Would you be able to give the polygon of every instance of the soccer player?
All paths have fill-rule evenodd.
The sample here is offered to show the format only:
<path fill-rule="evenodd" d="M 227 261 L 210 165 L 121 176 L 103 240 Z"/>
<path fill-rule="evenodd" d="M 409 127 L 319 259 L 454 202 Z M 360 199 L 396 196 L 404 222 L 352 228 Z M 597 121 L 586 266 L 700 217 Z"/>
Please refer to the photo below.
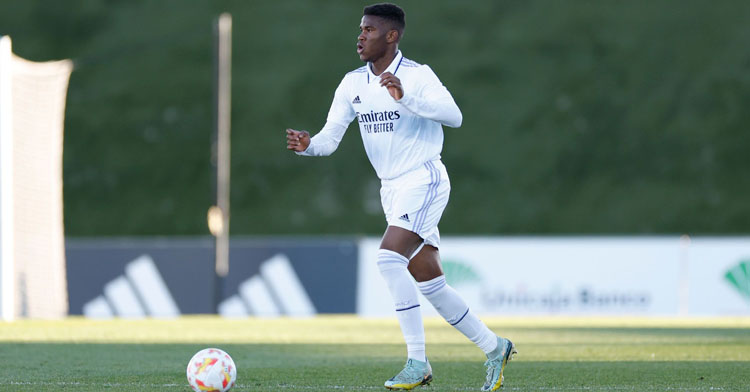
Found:
<path fill-rule="evenodd" d="M 308 132 L 287 129 L 287 149 L 306 156 L 326 156 L 335 152 L 351 120 L 357 119 L 367 155 L 381 181 L 381 200 L 388 225 L 378 251 L 377 264 L 393 299 L 397 316 L 407 347 L 407 361 L 403 370 L 384 383 L 387 389 L 408 390 L 432 381 L 432 370 L 425 354 L 425 336 L 417 289 L 429 300 L 442 317 L 483 350 L 487 357 L 487 376 L 481 391 L 494 391 L 502 385 L 504 367 L 516 351 L 510 340 L 497 336 L 476 316 L 453 288 L 446 284 L 439 257 L 440 236 L 437 226 L 449 198 L 450 182 L 440 156 L 444 139 L 442 125 L 457 128 L 462 124 L 462 115 L 451 95 L 429 66 L 419 64 L 404 57 L 398 48 L 405 26 L 404 11 L 396 5 L 384 3 L 365 7 L 357 41 L 357 53 L 365 65 L 346 74 L 336 90 L 326 123 L 320 132 L 311 138 Z"/>

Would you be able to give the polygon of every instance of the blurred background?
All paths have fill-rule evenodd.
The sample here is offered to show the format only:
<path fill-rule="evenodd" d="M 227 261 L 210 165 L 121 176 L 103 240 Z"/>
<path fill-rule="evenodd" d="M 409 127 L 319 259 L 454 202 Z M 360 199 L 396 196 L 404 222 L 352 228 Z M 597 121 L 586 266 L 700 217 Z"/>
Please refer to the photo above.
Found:
<path fill-rule="evenodd" d="M 461 129 L 446 128 L 443 160 L 451 177 L 453 195 L 439 227 L 447 240 L 444 255 L 448 278 L 466 286 L 464 295 L 494 299 L 483 306 L 488 313 L 694 314 L 750 314 L 750 202 L 750 109 L 750 3 L 742 1 L 487 1 L 402 1 L 408 25 L 400 49 L 412 60 L 430 65 L 451 92 L 465 116 Z M 362 65 L 354 50 L 364 1 L 123 1 L 119 0 L 35 1 L 6 0 L 0 3 L 0 34 L 12 37 L 14 54 L 31 61 L 73 59 L 64 118 L 63 179 L 69 313 L 81 315 L 89 304 L 94 315 L 126 315 L 106 286 L 124 275 L 145 315 L 155 315 L 126 268 L 146 254 L 166 288 L 166 298 L 179 313 L 210 313 L 220 301 L 229 314 L 288 314 L 368 312 L 368 274 L 373 244 L 386 228 L 379 200 L 379 182 L 366 157 L 354 122 L 333 157 L 303 158 L 285 151 L 285 127 L 317 132 L 323 126 L 334 90 L 345 73 Z M 213 100 L 213 22 L 222 11 L 232 14 L 231 270 L 214 299 L 213 245 L 205 214 L 214 201 L 212 170 Z M 699 284 L 690 282 L 713 273 L 730 304 L 720 308 L 693 304 Z M 512 272 L 520 279 L 503 288 L 484 278 L 493 271 Z M 273 285 L 298 285 L 302 293 L 287 305 Z M 195 286 L 207 285 L 205 303 L 195 304 L 184 298 Z M 262 266 L 275 265 L 292 278 L 275 284 Z M 592 297 L 609 306 L 584 307 Z M 349 300 L 338 303 L 342 292 L 351 293 Z"/>

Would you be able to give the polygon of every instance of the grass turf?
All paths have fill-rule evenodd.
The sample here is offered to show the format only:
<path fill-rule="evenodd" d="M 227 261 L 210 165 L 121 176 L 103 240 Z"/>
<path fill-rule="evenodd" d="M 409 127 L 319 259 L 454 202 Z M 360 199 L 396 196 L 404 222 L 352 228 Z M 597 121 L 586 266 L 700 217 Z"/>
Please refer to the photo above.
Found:
<path fill-rule="evenodd" d="M 188 391 L 184 373 L 187 360 L 199 349 L 211 346 L 220 347 L 232 355 L 238 367 L 238 384 L 233 391 L 292 391 L 383 390 L 382 383 L 400 369 L 405 357 L 405 350 L 396 320 L 364 319 L 346 316 L 327 316 L 308 319 L 261 319 L 227 320 L 214 317 L 185 317 L 175 320 L 97 321 L 75 318 L 59 321 L 23 321 L 0 324 L 0 391 L 121 391 L 146 390 Z M 572 318 L 487 319 L 491 328 L 514 340 L 520 353 L 507 369 L 505 391 L 747 391 L 750 371 L 750 319 L 692 319 Z M 426 323 L 427 347 L 435 378 L 426 391 L 477 391 L 484 378 L 483 354 L 461 335 L 441 320 L 429 319 Z"/>

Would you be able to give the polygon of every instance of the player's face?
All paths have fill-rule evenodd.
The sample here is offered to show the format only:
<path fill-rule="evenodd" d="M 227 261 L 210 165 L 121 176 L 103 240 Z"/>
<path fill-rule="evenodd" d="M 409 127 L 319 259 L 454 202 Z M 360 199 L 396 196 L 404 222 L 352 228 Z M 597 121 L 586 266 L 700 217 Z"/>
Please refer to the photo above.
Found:
<path fill-rule="evenodd" d="M 362 17 L 360 25 L 360 33 L 358 37 L 357 48 L 357 52 L 361 60 L 367 62 L 373 62 L 382 57 L 386 54 L 388 45 L 387 39 L 388 25 L 382 18 L 370 15 L 366 15 Z"/>

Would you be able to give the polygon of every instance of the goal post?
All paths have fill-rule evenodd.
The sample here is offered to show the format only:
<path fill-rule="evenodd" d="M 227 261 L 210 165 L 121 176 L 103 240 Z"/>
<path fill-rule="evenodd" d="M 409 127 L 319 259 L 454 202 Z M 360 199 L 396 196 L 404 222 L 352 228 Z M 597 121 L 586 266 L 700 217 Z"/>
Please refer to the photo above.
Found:
<path fill-rule="evenodd" d="M 13 54 L 10 37 L 0 37 L 0 318 L 7 321 L 20 317 L 39 318 L 53 318 L 67 316 L 68 305 L 64 246 L 62 179 L 63 123 L 68 83 L 73 67 L 71 60 L 40 62 L 28 61 Z"/>
<path fill-rule="evenodd" d="M 13 218 L 12 187 L 6 185 L 12 183 L 12 140 L 11 79 L 11 42 L 9 37 L 0 35 L 0 319 L 10 321 L 15 317 L 14 310 L 15 291 L 13 253 L 13 235 L 12 226 Z"/>

